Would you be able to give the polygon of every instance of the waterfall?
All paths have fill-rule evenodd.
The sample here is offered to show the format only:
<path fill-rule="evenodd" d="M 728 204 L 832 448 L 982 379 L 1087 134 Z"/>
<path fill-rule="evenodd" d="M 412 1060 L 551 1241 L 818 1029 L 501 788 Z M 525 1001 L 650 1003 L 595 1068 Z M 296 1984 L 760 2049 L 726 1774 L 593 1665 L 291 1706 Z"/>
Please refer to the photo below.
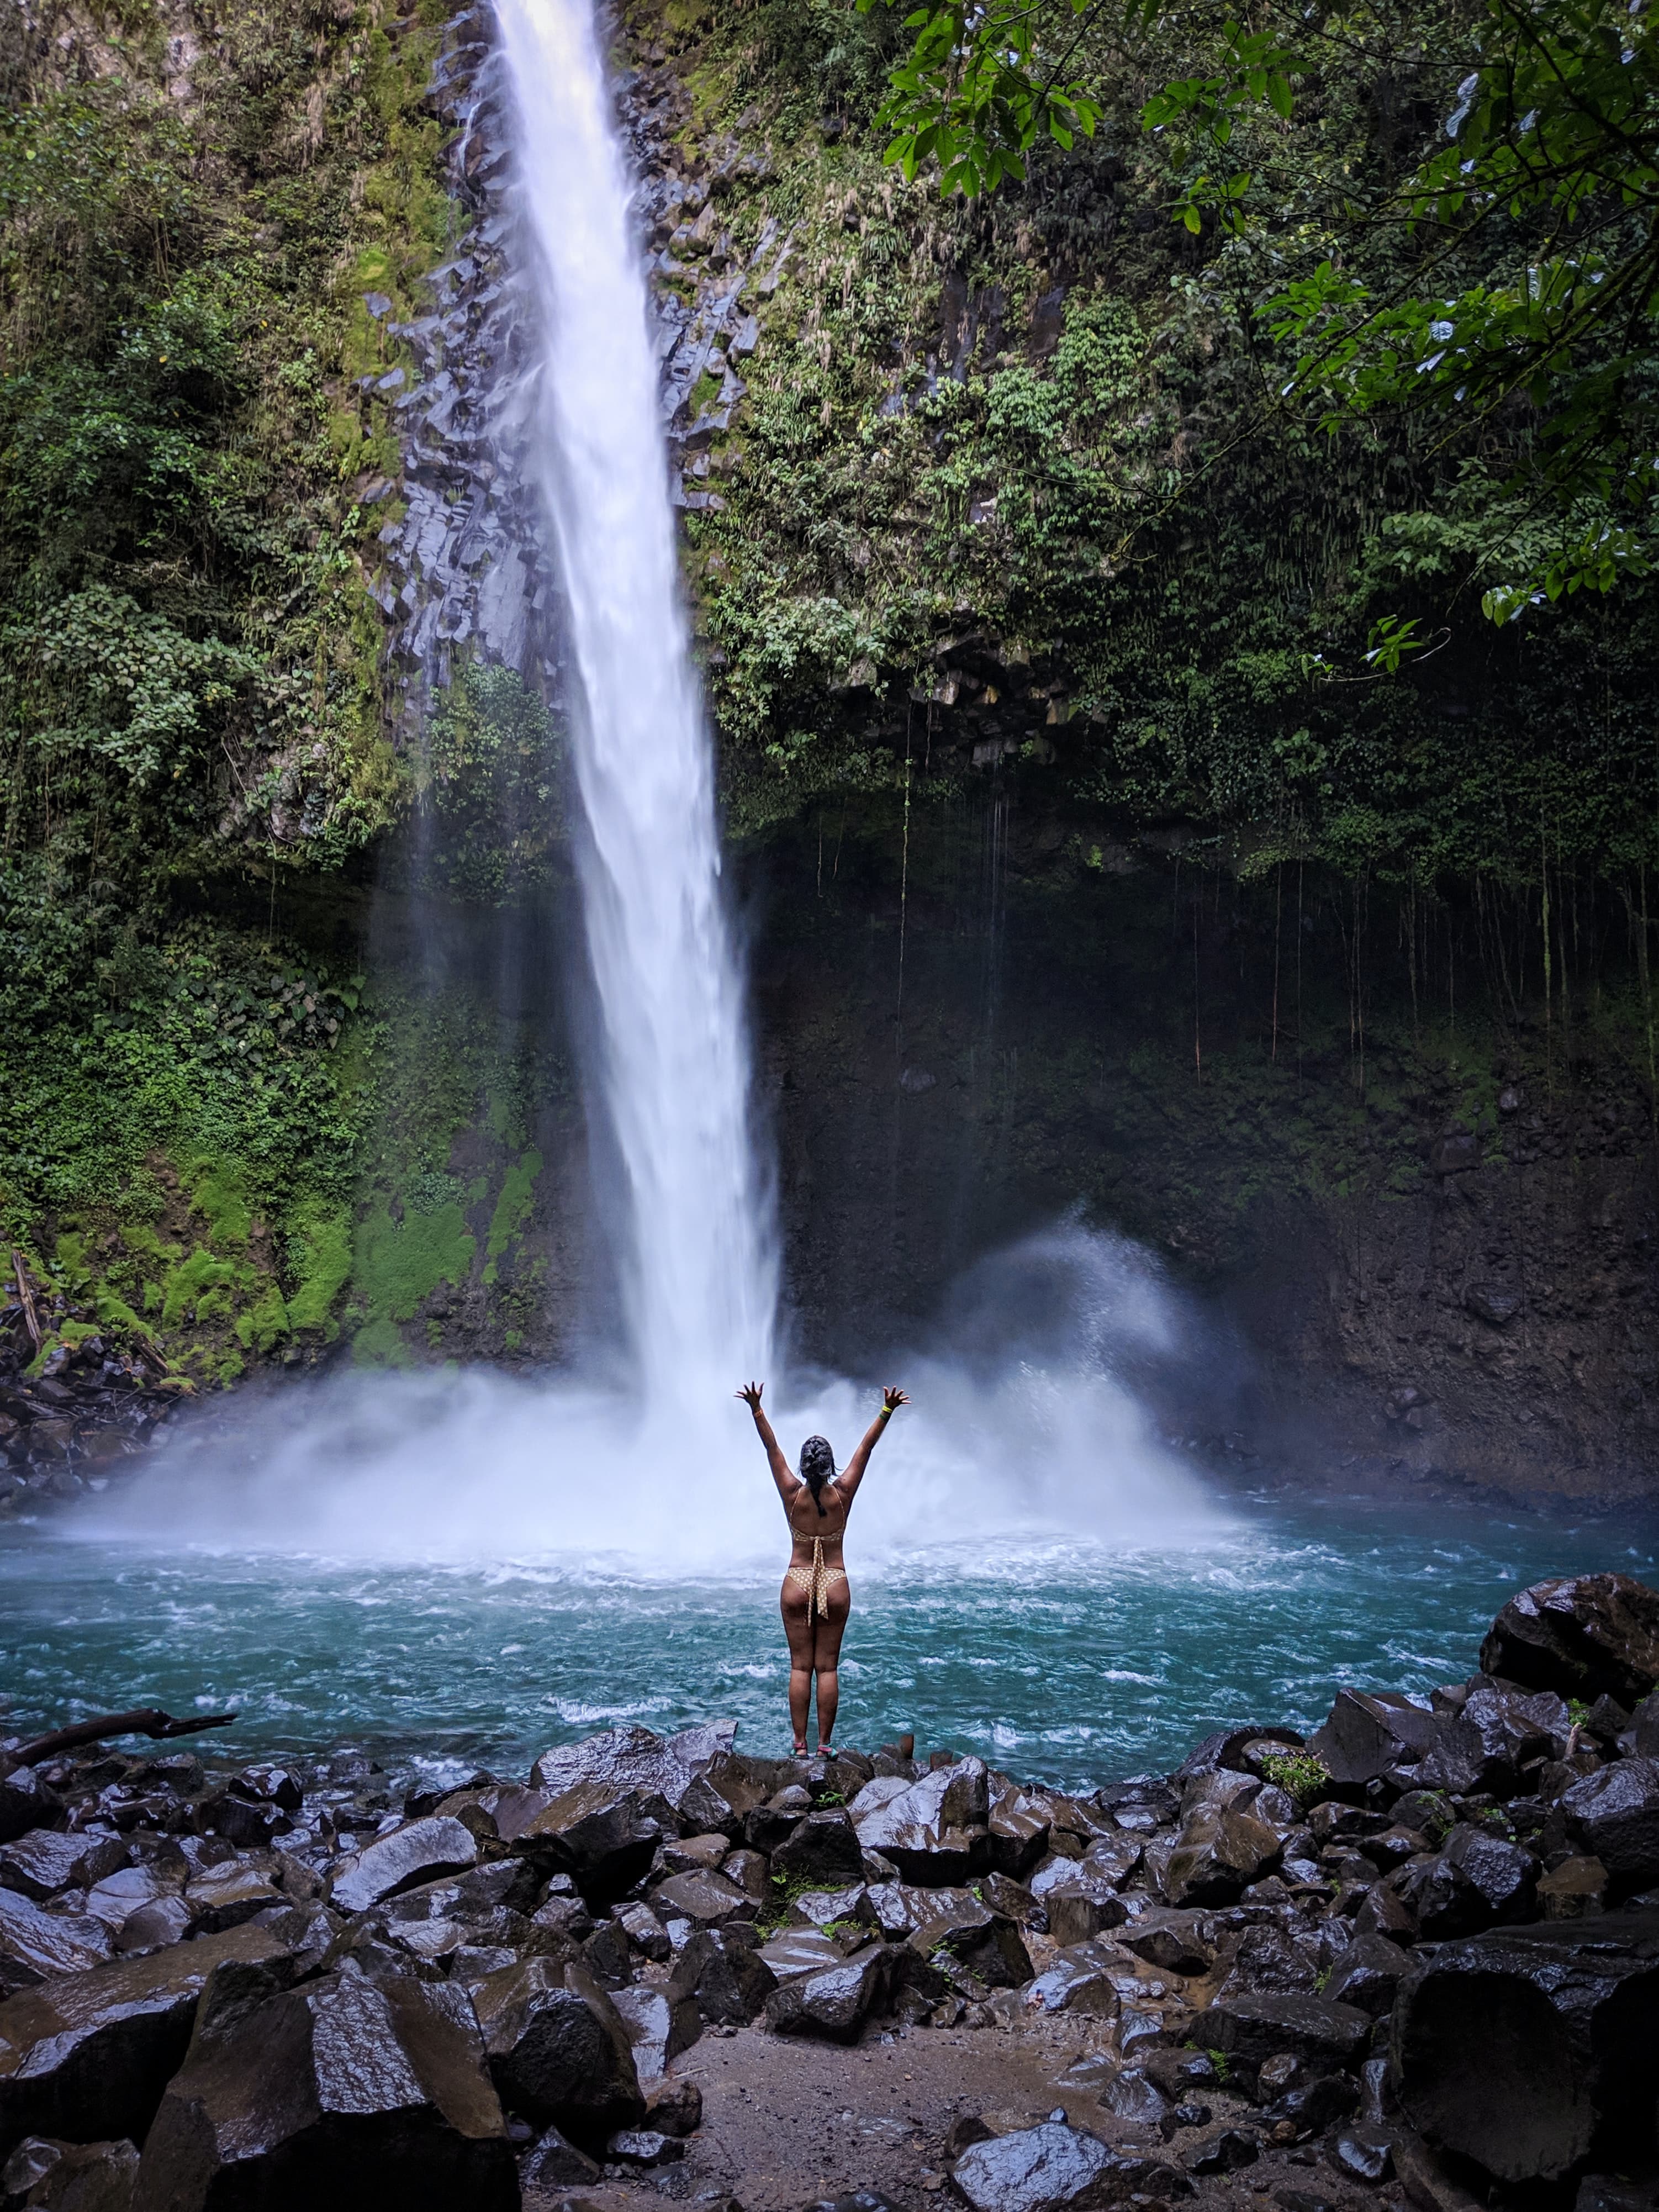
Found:
<path fill-rule="evenodd" d="M 580 884 L 599 1023 L 598 1083 L 623 1184 L 619 1265 L 629 1345 L 650 1405 L 689 1406 L 717 1383 L 768 1371 L 778 1279 L 769 1178 L 757 1169 L 749 1125 L 750 1063 L 741 975 L 721 893 L 709 734 L 688 645 L 646 283 L 629 222 L 630 185 L 615 124 L 591 0 L 497 0 L 503 55 L 512 85 L 526 270 L 537 287 L 540 357 L 532 386 L 531 447 L 562 588 L 571 679 L 568 713 L 585 831 L 579 844 Z"/>

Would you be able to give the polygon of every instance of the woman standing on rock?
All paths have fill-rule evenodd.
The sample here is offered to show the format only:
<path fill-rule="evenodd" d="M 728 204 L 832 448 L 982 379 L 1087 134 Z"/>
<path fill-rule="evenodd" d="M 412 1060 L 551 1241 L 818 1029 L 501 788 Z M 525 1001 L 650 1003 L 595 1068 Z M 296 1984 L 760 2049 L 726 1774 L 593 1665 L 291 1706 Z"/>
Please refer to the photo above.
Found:
<path fill-rule="evenodd" d="M 735 1394 L 749 1406 L 791 1527 L 794 1549 L 781 1590 L 781 1609 L 791 1661 L 788 1698 L 794 1752 L 804 1756 L 813 1678 L 817 1679 L 818 1750 L 828 1753 L 838 1705 L 838 1659 L 842 1636 L 850 1609 L 850 1589 L 842 1560 L 842 1541 L 848 1512 L 871 1455 L 893 1413 L 908 1401 L 902 1389 L 886 1387 L 882 1407 L 845 1468 L 837 1474 L 830 1445 L 822 1436 L 809 1437 L 802 1445 L 799 1476 L 788 1468 L 762 1403 L 763 1385 L 751 1382 Z"/>

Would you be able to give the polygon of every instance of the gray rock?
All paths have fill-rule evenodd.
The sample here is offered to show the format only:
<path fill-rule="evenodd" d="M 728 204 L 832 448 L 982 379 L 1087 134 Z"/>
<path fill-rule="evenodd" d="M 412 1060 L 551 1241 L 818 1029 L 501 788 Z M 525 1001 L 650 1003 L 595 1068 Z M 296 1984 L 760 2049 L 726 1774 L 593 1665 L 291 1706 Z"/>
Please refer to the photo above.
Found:
<path fill-rule="evenodd" d="M 698 2085 L 691 2080 L 664 2081 L 648 2094 L 647 2124 L 659 2133 L 683 2137 L 691 2136 L 702 2124 L 702 2096 Z"/>
<path fill-rule="evenodd" d="M 1110 2019 L 1116 2014 L 1120 2004 L 1109 1961 L 1085 1944 L 1061 1953 L 1051 1966 L 1031 1981 L 1024 1996 L 1026 2008 L 1045 2014 L 1073 2013 L 1082 2016 Z"/>
<path fill-rule="evenodd" d="M 93 1916 L 51 1913 L 18 1893 L 0 1890 L 0 1994 L 8 1995 L 59 1975 L 80 1973 L 112 1958 L 115 1944 L 104 1921 Z"/>
<path fill-rule="evenodd" d="M 549 2128 L 541 2135 L 520 2166 L 520 2177 L 526 2212 L 538 2212 L 538 2208 L 564 2200 L 572 2190 L 597 2185 L 602 2179 L 599 2165 L 570 2142 L 556 2128 Z"/>
<path fill-rule="evenodd" d="M 139 2160 L 137 2148 L 128 2141 L 82 2143 L 31 2137 L 17 2147 L 0 2173 L 0 2204 L 8 2212 L 129 2212 Z"/>
<path fill-rule="evenodd" d="M 664 1917 L 684 1917 L 698 1926 L 716 1926 L 739 1915 L 751 1916 L 755 1906 L 745 1893 L 715 1873 L 701 1871 L 675 1875 L 659 1885 L 652 1895 L 654 1910 Z"/>
<path fill-rule="evenodd" d="M 1395 1879 L 1399 1897 L 1414 1915 L 1422 1936 L 1430 1940 L 1442 1940 L 1479 1931 L 1495 1923 L 1523 1920 L 1534 1911 L 1539 1862 L 1522 1847 L 1484 1828 L 1464 1822 L 1453 1829 L 1438 1856 L 1414 1861 Z"/>
<path fill-rule="evenodd" d="M 989 1795 L 988 1777 L 982 1761 L 967 1759 L 935 1769 L 880 1803 L 866 1806 L 867 1790 L 854 1802 L 853 1814 L 860 1844 L 890 1861 L 905 1881 L 934 1887 L 956 1884 L 986 1866 Z"/>
<path fill-rule="evenodd" d="M 514 2212 L 520 2200 L 515 2162 L 471 2005 L 461 1988 L 395 1976 L 373 1981 L 351 1968 L 254 2002 L 206 1992 L 186 2063 L 168 2085 L 141 2159 L 133 2212 L 206 2212 L 207 2207 L 277 2202 L 337 2209 L 387 2201 L 430 2212 L 463 2203 L 483 2212 Z"/>
<path fill-rule="evenodd" d="M 643 2088 L 661 2079 L 673 2058 L 690 2047 L 701 2035 L 702 2021 L 693 1993 L 672 1983 L 666 1986 L 646 1985 L 617 1990 L 611 1999 L 629 2037 L 638 2080 Z"/>
<path fill-rule="evenodd" d="M 1330 1717 L 1310 1742 L 1308 1749 L 1323 1762 L 1337 1784 L 1362 1784 L 1395 1767 L 1414 1764 L 1437 1744 L 1440 1725 L 1439 1717 L 1403 1696 L 1387 1692 L 1370 1694 L 1345 1688 L 1338 1692 Z"/>
<path fill-rule="evenodd" d="M 1240 1996 L 1215 2002 L 1197 2015 L 1192 2028 L 1193 2039 L 1206 2049 L 1220 2050 L 1229 2056 L 1233 2072 L 1248 2088 L 1253 2088 L 1262 2060 L 1288 2051 L 1325 2070 L 1356 2063 L 1368 2045 L 1372 2023 L 1366 2013 L 1316 1995 L 1287 1993 Z"/>
<path fill-rule="evenodd" d="M 75 1884 L 84 1889 L 128 1865 L 128 1848 L 123 1838 L 99 1832 L 60 1833 L 38 1829 L 0 1848 L 0 1887 L 42 1902 Z"/>
<path fill-rule="evenodd" d="M 1143 1913 L 1114 1938 L 1119 1947 L 1164 1972 L 1191 1977 L 1206 1972 L 1215 1960 L 1214 1948 L 1204 1939 L 1200 1929 L 1200 1915 L 1189 1911 L 1170 1911 L 1155 1908 Z"/>
<path fill-rule="evenodd" d="M 1141 2068 L 1127 2068 L 1109 2072 L 1101 2084 L 1097 2098 L 1104 2110 L 1121 2121 L 1147 2126 L 1158 2126 L 1169 2116 L 1171 2107 L 1168 2099 Z"/>
<path fill-rule="evenodd" d="M 671 1956 L 672 1948 L 665 1927 L 655 1911 L 641 1902 L 624 1903 L 615 1909 L 614 1917 L 633 1947 L 651 1960 L 662 1963 Z"/>
<path fill-rule="evenodd" d="M 1041 1898 L 1050 1936 L 1061 1946 L 1072 1945 L 1122 1925 L 1128 1917 L 1127 1909 L 1111 1877 L 1091 1867 L 1087 1860 L 1069 1864 L 1067 1873 L 1047 1885 Z"/>
<path fill-rule="evenodd" d="M 651 2130 L 620 2130 L 606 2142 L 605 2154 L 607 2160 L 640 2168 L 656 2168 L 683 2160 L 686 2153 L 684 2140 Z"/>
<path fill-rule="evenodd" d="M 1095 2136 L 1057 2122 L 1048 2122 L 974 2144 L 959 2157 L 951 2176 L 952 2188 L 974 2212 L 1062 2212 L 1062 2208 L 1092 2208 L 1125 2202 L 1132 2195 L 1164 2197 L 1190 2192 L 1191 2184 L 1172 2169 L 1142 2159 L 1117 2157 Z"/>
<path fill-rule="evenodd" d="M 1202 2177 L 1216 2176 L 1237 2172 L 1257 2161 L 1261 2148 L 1256 2137 L 1247 2130 L 1227 2128 L 1210 2141 L 1192 2147 L 1182 2161 L 1189 2173 Z"/>
<path fill-rule="evenodd" d="M 551 1798 L 512 1838 L 512 1849 L 546 1871 L 561 1870 L 572 1874 L 589 1903 L 609 1903 L 624 1896 L 647 1871 L 665 1833 L 664 1820 L 647 1808 L 638 1794 L 604 1782 L 582 1783 Z M 672 1818 L 665 1802 L 658 1800 L 662 1814 Z"/>
<path fill-rule="evenodd" d="M 678 1994 L 694 1997 L 700 2018 L 712 2025 L 745 2026 L 763 2006 L 781 1977 L 769 1954 L 773 1946 L 759 1951 L 733 1930 L 705 1929 L 692 1934 L 674 1965 L 670 1986 Z M 839 1960 L 839 1950 L 816 1930 L 800 1931 Z"/>
<path fill-rule="evenodd" d="M 0 1842 L 9 1843 L 33 1831 L 49 1826 L 63 1815 L 63 1802 L 33 1768 L 13 1764 L 0 1753 Z"/>
<path fill-rule="evenodd" d="M 1591 1701 L 1604 1693 L 1631 1707 L 1659 1683 L 1659 1593 L 1627 1575 L 1607 1573 L 1553 1579 L 1532 1586 L 1504 1606 L 1481 1647 L 1480 1663 L 1483 1672 L 1530 1687 Z"/>
<path fill-rule="evenodd" d="M 1386 2140 L 1347 2133 L 1338 2134 L 1327 2153 L 1333 2169 L 1352 2179 L 1370 2185 L 1379 2185 L 1393 2176 L 1392 2148 Z"/>
<path fill-rule="evenodd" d="M 144 2138 L 168 2081 L 185 2058 L 201 1992 L 212 1970 L 222 1962 L 263 1963 L 286 1959 L 288 1948 L 270 1931 L 248 1926 L 182 1944 L 149 1957 L 114 1960 L 27 1990 L 0 2004 L 0 2155 L 28 2134 L 80 2140 Z"/>
<path fill-rule="evenodd" d="M 944 1953 L 988 1987 L 1018 1988 L 1033 1978 L 1033 1965 L 1014 1922 L 988 1909 L 968 1892 L 951 1892 L 951 1903 L 921 1923 L 908 1940 L 919 1956 L 936 1959 Z"/>
<path fill-rule="evenodd" d="M 489 1975 L 472 1993 L 493 2081 L 505 2106 L 540 2126 L 555 2125 L 582 2146 L 596 2148 L 619 2128 L 635 2125 L 644 2118 L 645 2107 L 627 2026 L 603 1990 L 579 1968 L 559 1970 L 550 1962 L 534 1959 Z"/>
<path fill-rule="evenodd" d="M 786 1882 L 831 1889 L 861 1881 L 863 1872 L 861 1841 L 848 1813 L 841 1808 L 814 1811 L 801 1820 L 772 1856 L 772 1875 Z"/>
<path fill-rule="evenodd" d="M 1338 1957 L 1322 1994 L 1333 2002 L 1350 2005 L 1376 2018 L 1391 2011 L 1401 1982 L 1413 1966 L 1409 1954 L 1383 1936 L 1372 1934 L 1358 1936 Z"/>
<path fill-rule="evenodd" d="M 216 1868 L 186 1886 L 184 1900 L 194 1924 L 206 1933 L 219 1933 L 248 1922 L 264 1911 L 287 1901 L 264 1869 L 255 1865 L 236 1864 Z"/>
<path fill-rule="evenodd" d="M 404 1890 L 472 1867 L 477 1859 L 477 1838 L 459 1820 L 443 1815 L 416 1820 L 372 1843 L 334 1877 L 330 1900 L 339 1909 L 351 1912 L 366 1911 Z"/>
<path fill-rule="evenodd" d="M 1627 2171 L 1651 2155 L 1652 2115 L 1659 2087 L 1659 2017 L 1653 1992 L 1659 1987 L 1659 1911 L 1498 1930 L 1437 1947 L 1402 1984 L 1391 2025 L 1390 2081 L 1405 2116 L 1434 2149 L 1471 2160 L 1500 2183 L 1555 2180 L 1588 2158 L 1606 2170 Z"/>
<path fill-rule="evenodd" d="M 1614 1885 L 1626 1894 L 1659 1881 L 1659 1760 L 1632 1755 L 1572 1784 L 1559 1800 L 1572 1838 L 1603 1865 Z"/>
<path fill-rule="evenodd" d="M 809 2036 L 843 2043 L 854 2041 L 866 2014 L 878 2006 L 889 1985 L 893 1969 L 885 1946 L 873 1942 L 861 1951 L 818 1972 L 797 1976 L 780 1984 L 766 2000 L 766 2022 L 775 2033 Z"/>

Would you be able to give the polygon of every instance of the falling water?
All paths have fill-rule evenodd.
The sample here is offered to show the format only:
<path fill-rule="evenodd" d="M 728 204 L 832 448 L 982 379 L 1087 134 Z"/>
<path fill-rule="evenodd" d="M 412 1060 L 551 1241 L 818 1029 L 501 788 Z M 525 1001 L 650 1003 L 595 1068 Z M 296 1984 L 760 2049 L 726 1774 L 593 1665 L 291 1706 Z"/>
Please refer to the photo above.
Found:
<path fill-rule="evenodd" d="M 758 1171 L 749 1132 L 749 1060 L 741 983 L 720 891 L 709 738 L 688 647 L 645 281 L 629 227 L 629 183 L 615 128 L 590 0 L 499 0 L 503 53 L 513 88 L 527 266 L 538 281 L 542 356 L 534 387 L 532 449 L 563 588 L 573 679 L 569 703 L 576 772 L 586 823 L 579 867 L 600 1030 L 599 1086 L 624 1184 L 620 1266 L 630 1346 L 653 1403 L 666 1409 L 692 1404 L 720 1377 L 767 1370 L 776 1294 L 776 1260 L 767 1179 Z"/>

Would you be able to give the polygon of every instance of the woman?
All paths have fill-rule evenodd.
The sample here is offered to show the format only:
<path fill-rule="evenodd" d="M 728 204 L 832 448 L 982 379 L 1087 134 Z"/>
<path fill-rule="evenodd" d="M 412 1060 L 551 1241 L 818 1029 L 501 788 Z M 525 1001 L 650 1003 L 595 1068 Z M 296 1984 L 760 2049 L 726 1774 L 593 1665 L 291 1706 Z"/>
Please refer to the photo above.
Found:
<path fill-rule="evenodd" d="M 749 1406 L 791 1527 L 794 1547 L 781 1590 L 781 1610 L 790 1654 L 789 1709 L 796 1755 L 805 1755 L 809 1705 L 816 1673 L 819 1753 L 829 1753 L 838 1701 L 838 1656 L 850 1606 L 850 1591 L 842 1560 L 842 1541 L 847 1518 L 872 1452 L 894 1413 L 908 1401 L 903 1390 L 888 1386 L 881 1408 L 845 1469 L 837 1474 L 830 1445 L 822 1436 L 809 1437 L 802 1446 L 799 1477 L 789 1470 L 762 1404 L 763 1386 L 752 1382 L 735 1394 Z"/>

